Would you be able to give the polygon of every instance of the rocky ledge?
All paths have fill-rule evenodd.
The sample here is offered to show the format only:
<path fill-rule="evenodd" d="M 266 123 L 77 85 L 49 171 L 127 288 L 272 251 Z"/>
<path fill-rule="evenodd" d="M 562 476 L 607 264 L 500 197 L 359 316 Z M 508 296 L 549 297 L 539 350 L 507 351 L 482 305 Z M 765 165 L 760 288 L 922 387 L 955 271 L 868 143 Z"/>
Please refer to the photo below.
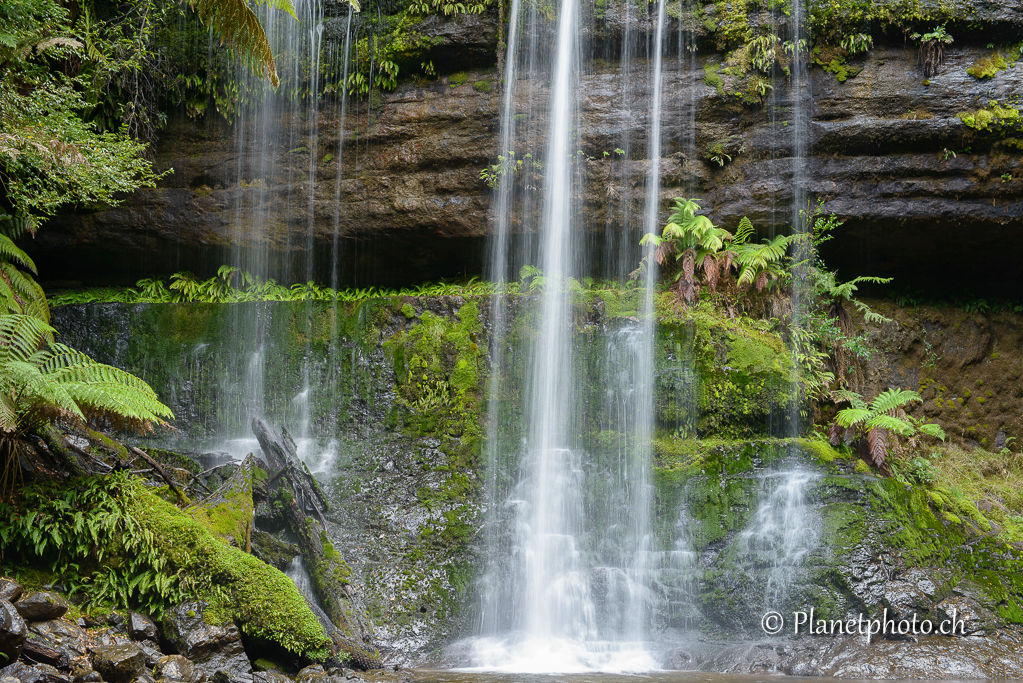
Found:
<path fill-rule="evenodd" d="M 403 83 L 395 92 L 341 109 L 324 105 L 314 117 L 296 108 L 279 111 L 277 126 L 290 134 L 264 140 L 251 126 L 172 119 L 154 152 L 159 170 L 174 169 L 155 189 L 139 191 L 117 210 L 67 212 L 49 223 L 27 247 L 43 266 L 43 279 L 123 280 L 184 269 L 203 271 L 227 261 L 276 265 L 274 275 L 282 279 L 317 277 L 323 281 L 396 284 L 481 271 L 485 240 L 493 228 L 492 191 L 479 175 L 508 150 L 498 150 L 501 76 L 491 69 L 453 74 L 424 84 Z M 1023 61 L 984 79 L 968 74 L 968 68 L 994 53 L 967 36 L 948 47 L 941 71 L 924 80 L 915 47 L 900 40 L 880 45 L 837 70 L 812 67 L 808 101 L 798 105 L 785 76 L 736 75 L 725 53 L 700 52 L 664 74 L 664 122 L 661 167 L 663 207 L 679 193 L 700 196 L 713 219 L 730 228 L 745 214 L 765 233 L 792 223 L 795 186 L 827 199 L 824 208 L 847 223 L 825 252 L 829 263 L 851 271 L 911 278 L 919 286 L 1007 287 L 1020 284 L 1023 272 L 1011 255 L 1022 248 L 1023 178 L 1012 126 L 971 129 L 959 115 L 1007 100 L 1023 86 Z M 590 230 L 606 234 L 607 250 L 636 250 L 635 219 L 643 207 L 648 164 L 649 107 L 649 76 L 644 68 L 632 68 L 627 79 L 614 61 L 594 60 L 580 77 L 580 200 Z M 541 122 L 513 141 L 517 157 L 544 155 L 546 86 L 523 79 L 515 110 L 537 112 Z M 542 185 L 542 168 L 516 174 L 526 196 Z M 797 136 L 809 151 L 804 172 L 795 174 L 792 149 Z M 743 95 L 751 77 L 769 83 L 758 97 Z M 810 115 L 806 128 L 796 126 L 796 110 L 805 105 Z M 528 234 L 523 215 L 514 216 L 512 231 Z M 475 36 L 480 27 L 466 26 L 461 31 Z"/>
<path fill-rule="evenodd" d="M 289 677 L 268 660 L 255 658 L 261 649 L 250 642 L 247 648 L 240 632 L 232 623 L 210 624 L 206 621 L 206 603 L 186 601 L 156 620 L 137 612 L 111 613 L 103 617 L 69 615 L 69 602 L 52 585 L 48 590 L 27 592 L 12 578 L 0 578 L 0 656 L 10 663 L 0 670 L 0 681 L 28 683 L 207 683 L 287 683 L 293 680 L 303 683 L 341 683 L 361 680 L 350 670 L 338 667 L 325 669 L 320 664 L 308 666 Z"/>

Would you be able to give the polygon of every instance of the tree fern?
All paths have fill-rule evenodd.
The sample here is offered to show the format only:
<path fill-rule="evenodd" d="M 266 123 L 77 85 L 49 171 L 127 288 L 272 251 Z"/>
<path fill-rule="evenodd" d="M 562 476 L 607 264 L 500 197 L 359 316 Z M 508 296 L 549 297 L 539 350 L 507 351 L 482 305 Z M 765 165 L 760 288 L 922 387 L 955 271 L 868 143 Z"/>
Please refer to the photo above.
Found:
<path fill-rule="evenodd" d="M 739 267 L 739 275 L 738 282 L 740 286 L 754 286 L 759 292 L 764 289 L 768 280 L 776 279 L 784 274 L 781 264 L 793 239 L 793 236 L 779 235 L 772 239 L 766 237 L 760 244 L 750 243 L 743 243 L 736 248 L 736 260 Z"/>
<path fill-rule="evenodd" d="M 852 407 L 839 411 L 830 432 L 832 445 L 838 446 L 841 427 L 857 432 L 867 440 L 867 452 L 875 465 L 885 474 L 889 473 L 887 461 L 897 437 L 913 439 L 918 433 L 944 440 L 945 433 L 938 424 L 925 423 L 907 415 L 903 408 L 910 403 L 923 401 L 916 391 L 891 388 L 875 397 L 868 405 L 859 394 L 846 390 L 836 391 L 839 402 L 848 402 Z"/>
<path fill-rule="evenodd" d="M 98 363 L 85 354 L 62 344 L 50 343 L 54 329 L 34 316 L 7 313 L 0 317 L 0 439 L 15 438 L 49 420 L 59 419 L 77 423 L 85 423 L 95 419 L 106 420 L 142 431 L 149 430 L 173 417 L 171 410 L 160 402 L 152 388 L 144 381 L 118 368 Z"/>
<path fill-rule="evenodd" d="M 256 69 L 262 69 L 275 88 L 279 85 L 279 79 L 271 46 L 258 17 L 244 0 L 189 0 L 189 4 L 196 13 L 202 23 L 211 29 L 221 40 L 229 45 Z M 274 9 L 282 10 L 294 17 L 296 13 L 288 0 L 269 0 L 268 6 Z"/>
<path fill-rule="evenodd" d="M 34 262 L 6 235 L 0 234 L 0 304 L 3 308 L 1 312 L 32 315 L 45 322 L 49 320 L 49 310 L 43 290 L 33 278 L 23 271 L 27 270 L 34 274 L 36 270 Z"/>

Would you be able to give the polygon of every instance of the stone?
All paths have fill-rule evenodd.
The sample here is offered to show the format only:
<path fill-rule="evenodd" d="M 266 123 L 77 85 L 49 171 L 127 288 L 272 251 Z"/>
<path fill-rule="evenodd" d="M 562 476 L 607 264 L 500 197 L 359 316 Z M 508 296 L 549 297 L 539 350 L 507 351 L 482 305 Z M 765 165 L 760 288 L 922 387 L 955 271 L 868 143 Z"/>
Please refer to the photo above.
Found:
<path fill-rule="evenodd" d="M 95 635 L 95 639 L 98 644 L 103 646 L 120 645 L 124 645 L 131 644 L 133 641 L 126 636 L 120 634 L 116 628 L 111 627 L 103 630 Z"/>
<path fill-rule="evenodd" d="M 22 595 L 24 591 L 21 585 L 13 579 L 3 576 L 0 580 L 0 600 L 5 600 L 12 603 L 17 601 Z"/>
<path fill-rule="evenodd" d="M 60 595 L 53 592 L 32 592 L 24 595 L 15 603 L 15 607 L 23 618 L 28 622 L 34 622 L 45 621 L 62 617 L 69 610 L 69 603 Z"/>
<path fill-rule="evenodd" d="M 283 674 L 275 671 L 262 671 L 253 673 L 253 679 L 254 683 L 292 683 L 292 680 Z"/>
<path fill-rule="evenodd" d="M 200 601 L 187 601 L 168 611 L 162 621 L 164 636 L 169 643 L 209 677 L 222 670 L 233 680 L 252 683 L 252 668 L 244 649 L 238 629 L 233 623 L 214 625 L 207 624 L 203 617 L 207 604 Z"/>
<path fill-rule="evenodd" d="M 23 655 L 32 661 L 56 665 L 65 668 L 69 665 L 71 657 L 67 651 L 59 647 L 57 643 L 48 637 L 40 635 L 30 630 L 24 645 Z"/>
<path fill-rule="evenodd" d="M 29 665 L 22 662 L 16 662 L 0 670 L 0 678 L 12 677 L 22 683 L 71 683 L 70 679 L 62 675 L 54 668 L 45 664 Z"/>
<path fill-rule="evenodd" d="M 67 619 L 56 619 L 47 621 L 34 623 L 30 628 L 32 632 L 46 638 L 59 649 L 64 650 L 69 658 L 81 657 L 87 653 L 88 635 L 81 627 Z"/>
<path fill-rule="evenodd" d="M 91 654 L 91 662 L 93 667 L 107 683 L 128 683 L 138 677 L 142 672 L 145 665 L 145 657 L 142 651 L 134 644 L 127 645 L 116 645 L 96 647 Z"/>
<path fill-rule="evenodd" d="M 136 642 L 136 644 L 144 654 L 147 667 L 153 667 L 159 659 L 161 659 L 164 655 L 160 650 L 159 646 L 155 642 L 146 640 Z"/>
<path fill-rule="evenodd" d="M 15 662 L 21 654 L 28 632 L 25 622 L 12 604 L 6 600 L 0 600 L 0 662 Z"/>
<path fill-rule="evenodd" d="M 152 619 L 146 616 L 136 612 L 130 612 L 128 616 L 128 633 L 135 641 L 146 640 L 156 640 L 159 634 L 156 625 Z"/>
<path fill-rule="evenodd" d="M 160 658 L 154 666 L 153 671 L 157 680 L 162 678 L 195 683 L 205 680 L 205 675 L 195 667 L 191 661 L 182 655 L 167 655 Z"/>
<path fill-rule="evenodd" d="M 326 677 L 326 674 L 322 665 L 315 664 L 305 667 L 299 671 L 295 678 L 295 683 L 311 683 L 320 681 Z"/>

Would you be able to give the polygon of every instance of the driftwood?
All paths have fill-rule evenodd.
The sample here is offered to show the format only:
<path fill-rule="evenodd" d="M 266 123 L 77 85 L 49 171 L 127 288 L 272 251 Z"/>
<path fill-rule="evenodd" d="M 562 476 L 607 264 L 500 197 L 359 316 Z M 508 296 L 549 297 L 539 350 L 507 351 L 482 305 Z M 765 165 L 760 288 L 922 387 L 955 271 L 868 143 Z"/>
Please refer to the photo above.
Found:
<path fill-rule="evenodd" d="M 182 503 L 187 504 L 189 501 L 185 496 L 171 477 L 167 474 L 162 466 L 154 459 L 140 449 L 133 446 L 129 446 L 130 451 L 134 454 L 142 458 L 155 469 L 174 492 Z"/>
<path fill-rule="evenodd" d="M 364 643 L 369 639 L 369 630 L 352 607 L 352 599 L 347 590 L 347 580 L 350 570 L 330 542 L 326 532 L 323 510 L 329 509 L 327 501 L 315 480 L 303 463 L 297 459 L 295 443 L 286 432 L 278 433 L 261 420 L 253 418 L 252 427 L 267 460 L 272 476 L 265 485 L 269 495 L 276 487 L 288 494 L 285 512 L 289 529 L 296 538 L 315 593 L 322 603 L 322 611 L 332 626 L 324 625 L 328 633 L 353 667 L 368 670 L 382 667 L 379 655 Z"/>
<path fill-rule="evenodd" d="M 285 430 L 279 434 L 259 418 L 253 418 L 252 429 L 275 477 L 282 475 L 286 480 L 294 493 L 303 513 L 313 512 L 322 525 L 326 523 L 324 511 L 329 509 L 328 502 L 305 464 L 297 460 L 296 453 L 297 449 L 294 442 Z"/>

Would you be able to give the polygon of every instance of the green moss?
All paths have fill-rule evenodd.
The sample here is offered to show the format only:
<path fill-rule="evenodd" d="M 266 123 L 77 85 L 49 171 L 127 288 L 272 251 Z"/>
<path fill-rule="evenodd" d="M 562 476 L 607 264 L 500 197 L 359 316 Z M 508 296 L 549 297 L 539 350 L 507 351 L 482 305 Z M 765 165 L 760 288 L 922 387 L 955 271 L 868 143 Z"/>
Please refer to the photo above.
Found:
<path fill-rule="evenodd" d="M 473 88 L 478 92 L 486 94 L 492 92 L 493 86 L 492 82 L 488 80 L 484 80 L 480 81 L 473 82 Z"/>
<path fill-rule="evenodd" d="M 991 100 L 988 107 L 973 111 L 961 112 L 955 115 L 967 126 L 979 131 L 989 131 L 999 133 L 1018 131 L 1021 127 L 1021 114 L 1019 110 L 1011 106 L 1001 106 L 996 100 Z"/>
<path fill-rule="evenodd" d="M 454 88 L 464 84 L 469 80 L 469 74 L 465 72 L 459 72 L 448 76 L 448 82 L 450 87 Z"/>
<path fill-rule="evenodd" d="M 725 97 L 726 93 L 724 89 L 722 77 L 717 72 L 722 68 L 718 64 L 706 63 L 703 68 L 705 74 L 703 79 L 704 83 L 716 89 L 720 97 Z"/>
<path fill-rule="evenodd" d="M 330 641 L 292 581 L 282 573 L 241 550 L 228 546 L 214 536 L 206 526 L 189 515 L 146 491 L 140 484 L 124 488 L 127 510 L 153 537 L 157 546 L 183 583 L 211 605 L 205 617 L 219 623 L 231 620 L 245 633 L 272 641 L 292 652 L 321 660 L 330 653 Z"/>
<path fill-rule="evenodd" d="M 401 313 L 408 319 L 412 319 L 416 317 L 416 313 L 415 310 L 410 303 L 405 303 L 401 308 Z"/>
<path fill-rule="evenodd" d="M 863 69 L 847 64 L 846 59 L 848 55 L 844 49 L 823 45 L 817 45 L 812 52 L 812 61 L 819 66 L 826 72 L 834 74 L 837 81 L 842 84 L 848 79 L 856 76 Z"/>
<path fill-rule="evenodd" d="M 854 468 L 854 472 L 858 474 L 870 474 L 871 470 L 870 466 L 864 461 L 861 459 L 857 459 Z"/>
<path fill-rule="evenodd" d="M 978 79 L 992 78 L 999 72 L 1010 68 L 1003 55 L 996 53 L 995 54 L 977 59 L 971 67 L 967 68 L 967 73 L 972 76 Z"/>
<path fill-rule="evenodd" d="M 880 533 L 910 566 L 941 567 L 950 573 L 949 582 L 952 587 L 964 581 L 979 586 L 1005 620 L 1015 623 L 1023 623 L 1023 615 L 1017 614 L 1016 609 L 1023 597 L 1023 553 L 996 538 L 978 535 L 990 531 L 990 526 L 971 500 L 953 495 L 953 491 L 942 491 L 905 485 L 893 479 L 879 480 L 870 487 L 872 511 L 881 524 Z"/>
<path fill-rule="evenodd" d="M 717 20 L 714 32 L 717 37 L 717 45 L 720 50 L 730 45 L 740 45 L 748 42 L 753 36 L 749 18 L 749 10 L 750 0 L 717 0 L 715 3 Z"/>

